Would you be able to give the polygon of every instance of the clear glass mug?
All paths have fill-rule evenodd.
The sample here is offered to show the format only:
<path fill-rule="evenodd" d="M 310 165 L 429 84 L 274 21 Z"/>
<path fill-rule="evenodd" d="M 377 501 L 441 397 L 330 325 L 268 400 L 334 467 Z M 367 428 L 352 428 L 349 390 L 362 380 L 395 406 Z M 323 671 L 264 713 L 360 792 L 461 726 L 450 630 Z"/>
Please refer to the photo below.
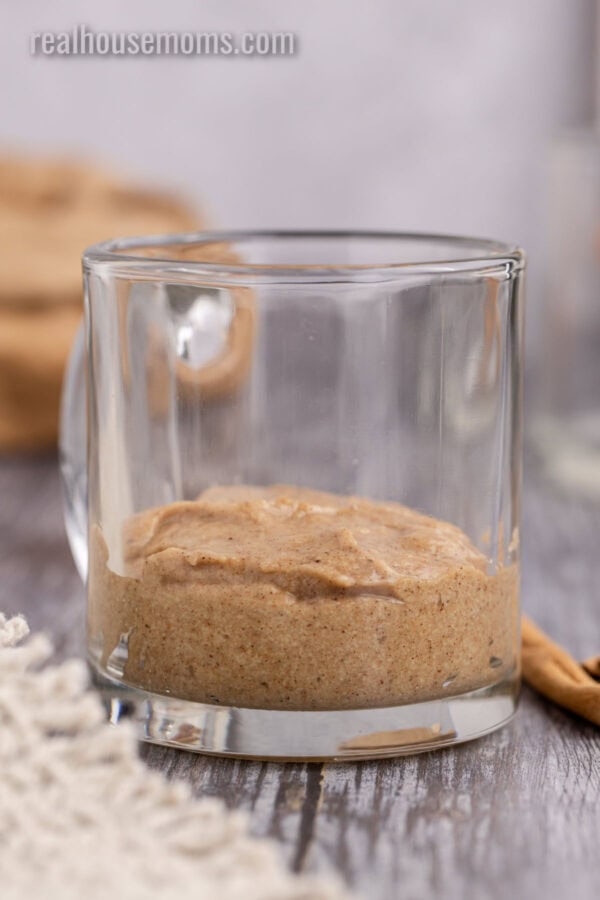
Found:
<path fill-rule="evenodd" d="M 112 718 L 132 714 L 143 739 L 209 753 L 277 759 L 373 758 L 431 749 L 481 736 L 505 723 L 514 714 L 519 682 L 518 535 L 521 473 L 522 251 L 484 240 L 384 233 L 200 233 L 113 241 L 90 248 L 84 255 L 86 302 L 85 334 L 73 351 L 65 384 L 61 445 L 68 535 L 88 592 L 88 650 L 93 677 L 112 708 Z M 87 460 L 84 404 L 87 381 Z"/>

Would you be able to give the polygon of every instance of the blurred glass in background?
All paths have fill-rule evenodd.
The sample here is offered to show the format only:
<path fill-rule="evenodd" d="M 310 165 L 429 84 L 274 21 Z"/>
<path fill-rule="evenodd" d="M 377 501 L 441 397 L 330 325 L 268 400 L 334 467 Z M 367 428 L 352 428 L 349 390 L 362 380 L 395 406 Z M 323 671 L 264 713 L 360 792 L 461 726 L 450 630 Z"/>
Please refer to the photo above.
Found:
<path fill-rule="evenodd" d="M 600 498 L 600 139 L 594 131 L 582 131 L 563 136 L 551 150 L 548 172 L 547 260 L 541 328 L 542 338 L 542 353 L 536 377 L 537 394 L 531 431 L 546 472 L 551 478 L 564 487 Z"/>

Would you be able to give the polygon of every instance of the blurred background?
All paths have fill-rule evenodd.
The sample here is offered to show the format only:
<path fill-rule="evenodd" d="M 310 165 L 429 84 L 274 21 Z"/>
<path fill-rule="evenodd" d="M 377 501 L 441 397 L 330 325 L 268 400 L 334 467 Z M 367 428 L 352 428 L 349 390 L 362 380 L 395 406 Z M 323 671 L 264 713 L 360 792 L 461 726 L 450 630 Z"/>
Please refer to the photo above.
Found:
<path fill-rule="evenodd" d="M 295 0 L 179 0 L 170 4 L 148 0 L 90 2 L 29 0 L 26 4 L 3 4 L 0 14 L 1 142 L 12 161 L 0 183 L 0 217 L 5 209 L 4 268 L 13 284 L 16 270 L 36 266 L 30 243 L 41 243 L 60 213 L 49 208 L 38 182 L 48 177 L 64 194 L 74 182 L 68 171 L 41 176 L 14 167 L 15 157 L 67 158 L 118 173 L 118 185 L 89 187 L 89 171 L 68 203 L 76 209 L 65 245 L 77 268 L 79 244 L 135 230 L 173 230 L 193 223 L 224 227 L 342 227 L 441 231 L 498 238 L 521 244 L 529 252 L 528 368 L 543 362 L 549 346 L 545 320 L 554 316 L 548 280 L 564 230 L 574 232 L 557 200 L 566 164 L 556 161 L 556 149 L 593 130 L 598 103 L 597 14 L 594 0 L 504 0 L 503 4 L 466 0 L 421 2 L 417 0 L 330 0 L 325 4 Z M 294 31 L 298 52 L 292 57 L 67 58 L 30 55 L 31 32 L 70 30 L 79 23 L 97 31 Z M 20 221 L 28 202 L 27 222 L 37 221 L 37 231 L 13 253 L 14 231 L 9 207 Z M 0 294 L 16 344 L 31 322 L 14 325 L 23 308 Z M 132 183 L 148 191 L 139 201 L 140 215 L 135 217 L 124 196 Z M 37 281 L 27 292 L 31 312 L 45 290 Z M 0 342 L 0 377 L 13 369 L 2 359 L 13 352 Z M 532 392 L 533 411 L 553 402 Z M 168 204 L 163 192 L 179 197 L 179 206 Z M 62 332 L 72 338 L 74 320 Z M 11 446 L 21 446 L 18 427 Z M 45 429 L 45 443 L 52 442 L 51 428 Z"/>

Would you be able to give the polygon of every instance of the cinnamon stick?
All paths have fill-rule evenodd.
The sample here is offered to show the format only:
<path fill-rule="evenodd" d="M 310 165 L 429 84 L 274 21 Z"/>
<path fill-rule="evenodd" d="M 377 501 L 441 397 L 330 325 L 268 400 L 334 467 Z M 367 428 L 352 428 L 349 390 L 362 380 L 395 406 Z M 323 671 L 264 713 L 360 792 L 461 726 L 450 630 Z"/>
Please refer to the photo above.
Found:
<path fill-rule="evenodd" d="M 564 649 L 554 642 L 528 618 L 523 615 L 522 622 L 522 655 L 523 677 L 533 688 L 546 697 L 561 706 L 600 726 L 600 682 L 595 680 L 595 676 L 600 677 L 600 657 L 596 657 L 581 663 L 574 660 Z"/>

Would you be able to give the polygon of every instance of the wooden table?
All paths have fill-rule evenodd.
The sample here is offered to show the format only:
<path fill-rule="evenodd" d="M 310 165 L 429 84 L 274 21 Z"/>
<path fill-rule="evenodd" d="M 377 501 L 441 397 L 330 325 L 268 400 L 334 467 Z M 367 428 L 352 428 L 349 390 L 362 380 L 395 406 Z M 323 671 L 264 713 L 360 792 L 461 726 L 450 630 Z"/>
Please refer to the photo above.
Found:
<path fill-rule="evenodd" d="M 336 869 L 364 897 L 375 900 L 382 898 L 463 900 L 560 898 L 595 899 L 600 891 L 600 731 L 551 706 L 525 688 L 517 719 L 504 730 L 470 745 L 398 760 L 358 764 L 284 765 L 212 759 L 175 750 L 146 746 L 140 751 L 150 766 L 190 782 L 198 794 L 222 797 L 227 805 L 249 812 L 253 833 L 275 837 L 294 871 Z M 84 594 L 69 554 L 63 530 L 56 460 L 50 458 L 34 460 L 5 460 L 0 463 L 0 610 L 25 613 L 33 629 L 45 628 L 53 635 L 59 657 L 83 653 Z M 580 657 L 600 651 L 600 598 L 596 583 L 600 570 L 600 507 L 587 507 L 537 482 L 531 471 L 524 503 L 524 609 Z"/>

